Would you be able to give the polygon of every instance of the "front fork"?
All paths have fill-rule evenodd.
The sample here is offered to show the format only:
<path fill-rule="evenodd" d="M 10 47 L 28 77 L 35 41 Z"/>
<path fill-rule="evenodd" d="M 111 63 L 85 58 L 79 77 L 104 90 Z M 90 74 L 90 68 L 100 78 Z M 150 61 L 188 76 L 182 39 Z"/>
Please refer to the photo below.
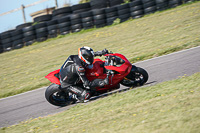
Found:
<path fill-rule="evenodd" d="M 128 80 L 126 79 L 131 79 L 132 77 L 131 72 L 133 72 L 137 70 L 137 67 L 134 65 L 132 65 L 131 71 L 129 73 L 126 77 L 123 78 L 125 79 Z"/>
<path fill-rule="evenodd" d="M 131 71 L 135 71 L 137 68 L 135 65 L 132 65 Z"/>
<path fill-rule="evenodd" d="M 110 69 L 107 73 L 107 77 L 108 79 L 111 74 L 112 76 L 111 77 L 111 81 L 110 85 L 112 85 L 112 80 L 114 76 L 114 72 L 111 70 Z"/>

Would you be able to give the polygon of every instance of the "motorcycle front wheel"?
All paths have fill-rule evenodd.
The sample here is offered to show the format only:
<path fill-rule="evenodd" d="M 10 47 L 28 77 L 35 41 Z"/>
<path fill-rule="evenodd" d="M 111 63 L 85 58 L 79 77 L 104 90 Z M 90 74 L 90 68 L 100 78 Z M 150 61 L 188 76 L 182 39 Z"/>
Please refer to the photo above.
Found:
<path fill-rule="evenodd" d="M 121 82 L 121 84 L 128 87 L 135 86 L 141 86 L 147 82 L 149 76 L 148 75 L 147 71 L 142 68 L 138 67 L 135 67 Z"/>
<path fill-rule="evenodd" d="M 51 84 L 46 90 L 45 93 L 45 97 L 48 102 L 56 106 L 67 106 L 69 103 L 68 93 L 67 93 L 59 88 L 59 85 L 55 84 Z"/>

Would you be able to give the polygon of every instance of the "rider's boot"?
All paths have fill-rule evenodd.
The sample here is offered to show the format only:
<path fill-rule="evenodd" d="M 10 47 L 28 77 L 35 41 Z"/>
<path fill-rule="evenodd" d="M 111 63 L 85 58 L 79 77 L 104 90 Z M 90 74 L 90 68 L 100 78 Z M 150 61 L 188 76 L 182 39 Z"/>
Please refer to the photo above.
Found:
<path fill-rule="evenodd" d="M 85 90 L 77 86 L 71 86 L 67 87 L 67 90 L 72 94 L 71 97 L 73 99 L 77 101 L 78 102 L 85 102 L 89 101 L 89 100 L 91 96 L 91 92 L 87 90 Z"/>

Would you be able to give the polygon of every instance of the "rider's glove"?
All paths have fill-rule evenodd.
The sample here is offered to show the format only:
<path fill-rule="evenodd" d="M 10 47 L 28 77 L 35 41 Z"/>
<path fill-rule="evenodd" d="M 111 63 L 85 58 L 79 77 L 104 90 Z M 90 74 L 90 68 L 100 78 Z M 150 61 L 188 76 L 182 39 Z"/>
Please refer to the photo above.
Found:
<path fill-rule="evenodd" d="M 109 53 L 107 49 L 103 49 L 105 50 L 102 50 L 102 55 L 108 54 Z"/>

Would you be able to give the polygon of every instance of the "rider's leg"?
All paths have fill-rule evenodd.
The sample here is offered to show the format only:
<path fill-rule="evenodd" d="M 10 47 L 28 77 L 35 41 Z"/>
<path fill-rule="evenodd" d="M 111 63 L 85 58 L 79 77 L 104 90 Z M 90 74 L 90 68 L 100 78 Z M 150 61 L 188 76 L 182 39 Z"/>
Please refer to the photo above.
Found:
<path fill-rule="evenodd" d="M 88 100 L 91 96 L 91 92 L 87 90 L 82 89 L 81 87 L 75 86 L 70 86 L 66 88 L 67 90 L 68 91 L 73 94 L 73 98 L 80 101 L 80 102 L 84 102 L 84 100 Z"/>

